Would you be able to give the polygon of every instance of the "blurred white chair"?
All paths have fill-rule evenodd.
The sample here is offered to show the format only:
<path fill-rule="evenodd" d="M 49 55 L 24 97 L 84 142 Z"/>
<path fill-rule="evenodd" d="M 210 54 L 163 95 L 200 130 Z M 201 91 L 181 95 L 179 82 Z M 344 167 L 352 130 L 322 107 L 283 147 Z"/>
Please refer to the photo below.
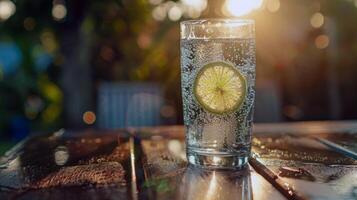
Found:
<path fill-rule="evenodd" d="M 130 127 L 155 126 L 160 124 L 161 122 L 160 110 L 163 104 L 163 97 L 161 89 L 157 84 L 151 83 L 136 83 L 129 82 L 125 83 L 103 83 L 99 86 L 98 93 L 98 105 L 97 109 L 98 117 L 98 128 L 110 129 Z"/>
<path fill-rule="evenodd" d="M 254 122 L 278 122 L 282 121 L 282 110 L 281 95 L 277 85 L 270 81 L 263 81 L 265 82 L 261 82 L 256 85 L 256 97 L 254 115 Z"/>

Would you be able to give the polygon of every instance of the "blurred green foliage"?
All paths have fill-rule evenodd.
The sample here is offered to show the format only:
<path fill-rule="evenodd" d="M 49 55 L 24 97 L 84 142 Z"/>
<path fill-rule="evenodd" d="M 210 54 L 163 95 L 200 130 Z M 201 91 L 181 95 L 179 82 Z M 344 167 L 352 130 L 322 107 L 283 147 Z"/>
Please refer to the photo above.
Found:
<path fill-rule="evenodd" d="M 6 74 L 0 69 L 0 129 L 0 134 L 11 131 L 11 122 L 14 117 L 22 117 L 28 120 L 32 130 L 47 130 L 62 127 L 63 93 L 59 85 L 62 64 L 65 59 L 61 45 L 65 43 L 63 35 L 67 29 L 77 29 L 91 35 L 92 48 L 90 57 L 95 81 L 152 81 L 159 82 L 172 100 L 179 99 L 177 92 L 179 88 L 179 57 L 178 48 L 172 48 L 172 46 L 178 47 L 179 43 L 178 36 L 178 23 L 173 23 L 169 21 L 157 22 L 151 16 L 152 5 L 143 0 L 119 1 L 121 0 L 59 1 L 38 0 L 34 1 L 26 0 L 22 1 L 14 1 L 16 8 L 15 14 L 5 21 L 0 22 L 0 43 L 5 42 L 13 44 L 21 50 L 21 62 L 14 73 Z M 53 20 L 52 11 L 55 2 L 66 4 L 67 14 L 63 20 Z"/>
<path fill-rule="evenodd" d="M 179 35 L 179 27 L 178 23 L 173 23 L 167 20 L 162 22 L 155 21 L 151 16 L 151 12 L 152 6 L 147 3 L 149 1 L 137 0 L 126 1 L 121 4 L 115 4 L 114 1 L 104 4 L 98 1 L 92 5 L 87 20 L 92 22 L 94 33 L 96 38 L 94 46 L 93 61 L 95 72 L 99 79 L 109 80 L 152 81 L 157 81 L 163 83 L 162 85 L 168 85 L 178 77 L 179 73 L 179 68 L 177 67 L 179 63 Z"/>
<path fill-rule="evenodd" d="M 0 42 L 14 44 L 20 51 L 20 62 L 18 66 L 11 66 L 16 68 L 13 73 L 3 74 L 0 80 L 0 133 L 10 133 L 12 120 L 16 117 L 22 117 L 31 122 L 31 128 L 35 130 L 40 130 L 58 127 L 60 120 L 62 97 L 61 91 L 57 84 L 56 72 L 59 67 L 60 50 L 58 40 L 56 33 L 56 23 L 54 23 L 51 15 L 52 1 L 39 0 L 37 1 L 15 1 L 16 9 L 15 14 L 5 21 L 0 22 Z"/>

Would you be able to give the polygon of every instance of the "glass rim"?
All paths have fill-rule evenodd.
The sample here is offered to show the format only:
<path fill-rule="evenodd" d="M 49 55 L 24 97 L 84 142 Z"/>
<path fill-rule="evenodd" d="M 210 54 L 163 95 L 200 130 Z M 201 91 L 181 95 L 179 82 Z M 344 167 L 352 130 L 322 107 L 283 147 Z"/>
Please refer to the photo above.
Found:
<path fill-rule="evenodd" d="M 201 19 L 185 20 L 180 22 L 181 25 L 190 26 L 200 25 L 205 24 L 210 22 L 213 24 L 207 24 L 210 25 L 214 25 L 218 23 L 227 24 L 247 25 L 253 25 L 255 24 L 255 20 L 251 19 L 244 19 L 226 18 L 205 18 Z"/>

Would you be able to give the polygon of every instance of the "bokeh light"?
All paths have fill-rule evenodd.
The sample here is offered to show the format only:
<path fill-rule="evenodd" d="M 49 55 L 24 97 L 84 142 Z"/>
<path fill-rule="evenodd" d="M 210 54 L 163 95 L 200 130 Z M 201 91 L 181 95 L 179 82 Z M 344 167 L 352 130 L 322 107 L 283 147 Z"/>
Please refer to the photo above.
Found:
<path fill-rule="evenodd" d="M 329 43 L 329 37 L 326 35 L 318 35 L 320 36 L 316 37 L 315 42 L 315 46 L 319 49 L 323 49 L 328 47 Z"/>
<path fill-rule="evenodd" d="M 9 41 L 7 42 L 0 42 L 0 66 L 3 76 L 5 77 L 9 75 L 15 74 L 19 68 L 23 59 L 23 54 L 21 50 L 17 44 Z"/>
<path fill-rule="evenodd" d="M 226 1 L 222 9 L 223 13 L 226 15 L 232 15 L 238 17 L 238 16 L 242 16 L 248 14 L 254 10 L 255 10 L 261 7 L 263 0 L 226 0 Z"/>
<path fill-rule="evenodd" d="M 320 28 L 324 23 L 324 17 L 321 13 L 317 12 L 318 13 L 314 13 L 311 18 L 310 21 L 312 27 L 316 28 Z"/>
<path fill-rule="evenodd" d="M 175 110 L 175 108 L 174 107 L 169 105 L 164 105 L 166 106 L 162 106 L 162 108 L 160 110 L 160 114 L 164 117 L 168 118 L 170 117 L 174 117 L 176 113 Z"/>
<path fill-rule="evenodd" d="M 142 49 L 146 49 L 151 45 L 152 41 L 151 37 L 147 34 L 145 33 L 143 33 L 139 35 L 137 39 L 137 43 L 140 48 Z"/>
<path fill-rule="evenodd" d="M 200 17 L 201 14 L 202 13 L 194 9 L 188 8 L 184 14 L 184 16 L 189 17 L 187 18 L 192 18 L 194 19 Z"/>
<path fill-rule="evenodd" d="M 28 18 L 25 18 L 24 23 L 24 28 L 28 31 L 30 31 L 34 29 L 36 25 L 36 23 L 34 19 L 30 17 L 26 17 Z"/>
<path fill-rule="evenodd" d="M 28 97 L 25 103 L 25 114 L 28 119 L 32 120 L 36 118 L 39 112 L 43 109 L 44 105 L 44 104 L 43 100 L 39 97 L 34 95 L 32 95 Z"/>
<path fill-rule="evenodd" d="M 54 33 L 48 30 L 45 30 L 40 36 L 41 43 L 45 50 L 48 52 L 54 54 L 58 47 L 57 42 L 56 42 Z"/>
<path fill-rule="evenodd" d="M 67 14 L 67 10 L 65 6 L 62 4 L 55 4 L 52 9 L 52 15 L 54 18 L 54 19 L 58 21 L 64 19 Z"/>
<path fill-rule="evenodd" d="M 152 13 L 152 17 L 156 20 L 159 21 L 163 21 L 165 19 L 166 15 L 166 10 L 164 6 L 162 5 L 159 6 L 153 9 Z"/>
<path fill-rule="evenodd" d="M 8 0 L 2 0 L 4 1 L 0 1 L 0 21 L 4 21 L 6 20 L 14 14 L 16 10 L 16 7 L 14 3 Z"/>
<path fill-rule="evenodd" d="M 273 13 L 273 12 L 277 12 L 280 8 L 280 0 L 267 0 L 266 2 L 266 6 L 267 10 Z"/>
<path fill-rule="evenodd" d="M 207 1 L 205 0 L 182 0 L 182 2 L 183 4 L 192 8 L 200 12 L 204 10 L 207 6 Z"/>
<path fill-rule="evenodd" d="M 62 166 L 66 164 L 69 158 L 69 152 L 67 147 L 65 146 L 58 146 L 55 150 L 54 154 L 55 162 L 57 165 Z"/>
<path fill-rule="evenodd" d="M 61 113 L 61 107 L 57 106 L 59 105 L 52 104 L 50 105 L 43 111 L 41 116 L 43 121 L 47 123 L 53 123 L 57 118 L 58 120 L 58 118 Z"/>
<path fill-rule="evenodd" d="M 152 10 L 152 16 L 155 20 L 159 21 L 163 21 L 167 16 L 169 20 L 173 21 L 177 21 L 183 16 L 189 18 L 198 18 L 201 14 L 203 10 L 207 7 L 207 0 L 183 0 L 176 2 L 172 1 L 168 1 L 163 3 L 160 2 L 162 1 L 155 0 L 151 0 L 150 3 L 154 5 L 158 5 Z"/>
<path fill-rule="evenodd" d="M 168 16 L 170 20 L 175 21 L 179 20 L 181 18 L 182 14 L 182 13 L 181 9 L 177 6 L 176 5 L 172 7 L 171 7 L 168 13 Z"/>
<path fill-rule="evenodd" d="M 41 113 L 41 119 L 46 123 L 53 123 L 57 120 L 58 120 L 61 114 L 62 110 L 62 106 L 63 94 L 61 89 L 45 75 L 44 75 L 39 78 L 38 82 L 40 90 L 42 95 L 44 96 L 40 97 L 45 99 L 47 105 L 44 105 L 44 109 Z"/>
<path fill-rule="evenodd" d="M 288 117 L 295 120 L 298 120 L 302 118 L 304 113 L 303 112 L 298 106 L 294 105 L 287 105 L 283 107 L 283 114 Z"/>
<path fill-rule="evenodd" d="M 114 53 L 113 49 L 109 46 L 103 46 L 100 51 L 100 55 L 102 58 L 104 60 L 108 62 L 112 61 L 114 57 Z"/>
<path fill-rule="evenodd" d="M 201 14 L 203 10 L 207 7 L 207 0 L 181 0 L 182 6 L 183 15 L 186 17 L 191 18 L 198 18 Z"/>
<path fill-rule="evenodd" d="M 84 123 L 88 124 L 89 125 L 94 124 L 96 120 L 96 116 L 94 112 L 90 111 L 86 111 L 83 115 L 83 119 Z"/>
<path fill-rule="evenodd" d="M 35 69 L 39 72 L 43 72 L 46 71 L 53 61 L 53 57 L 50 53 L 46 51 L 42 45 L 35 45 L 32 50 L 32 57 L 34 60 L 34 65 Z"/>

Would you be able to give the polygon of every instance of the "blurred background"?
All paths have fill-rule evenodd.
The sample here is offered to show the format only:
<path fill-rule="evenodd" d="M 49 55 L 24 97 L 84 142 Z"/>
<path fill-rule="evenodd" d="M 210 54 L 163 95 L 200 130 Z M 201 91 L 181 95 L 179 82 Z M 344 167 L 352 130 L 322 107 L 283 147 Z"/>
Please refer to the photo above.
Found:
<path fill-rule="evenodd" d="M 135 126 L 148 126 L 182 124 L 182 112 L 180 84 L 179 21 L 190 19 L 230 17 L 250 18 L 256 20 L 257 74 L 257 90 L 255 122 L 272 122 L 314 120 L 345 120 L 357 118 L 357 27 L 355 23 L 357 19 L 357 0 L 181 0 L 177 1 L 149 0 L 0 0 L 0 154 L 7 148 L 31 133 L 42 133 L 56 130 L 60 128 L 81 129 L 90 127 L 108 129 Z"/>

